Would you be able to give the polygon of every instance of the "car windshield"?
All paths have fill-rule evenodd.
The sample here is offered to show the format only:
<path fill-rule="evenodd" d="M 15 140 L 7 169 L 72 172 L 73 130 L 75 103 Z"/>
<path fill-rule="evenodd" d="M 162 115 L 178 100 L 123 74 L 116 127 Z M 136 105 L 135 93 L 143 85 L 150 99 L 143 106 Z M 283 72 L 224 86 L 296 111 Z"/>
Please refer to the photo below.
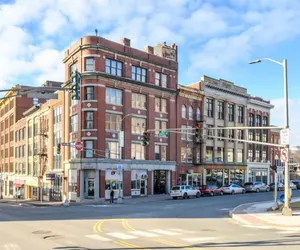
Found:
<path fill-rule="evenodd" d="M 176 186 L 171 189 L 173 190 L 180 190 L 180 187 L 178 186 Z"/>

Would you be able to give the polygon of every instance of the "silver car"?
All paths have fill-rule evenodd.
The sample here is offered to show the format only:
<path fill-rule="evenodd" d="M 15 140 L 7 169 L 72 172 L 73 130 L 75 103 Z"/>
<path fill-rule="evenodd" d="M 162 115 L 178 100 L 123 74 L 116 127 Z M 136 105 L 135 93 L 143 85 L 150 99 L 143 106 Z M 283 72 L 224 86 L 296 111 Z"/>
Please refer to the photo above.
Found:
<path fill-rule="evenodd" d="M 270 189 L 269 185 L 266 184 L 262 182 L 249 182 L 244 184 L 244 189 L 245 187 L 246 192 L 257 192 L 264 191 L 269 192 L 270 190 Z"/>

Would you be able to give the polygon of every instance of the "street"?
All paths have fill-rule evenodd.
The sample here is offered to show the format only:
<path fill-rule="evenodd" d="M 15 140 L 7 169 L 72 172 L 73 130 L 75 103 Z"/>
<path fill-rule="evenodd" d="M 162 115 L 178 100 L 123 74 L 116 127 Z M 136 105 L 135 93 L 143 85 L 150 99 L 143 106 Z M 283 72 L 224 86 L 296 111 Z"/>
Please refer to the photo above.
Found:
<path fill-rule="evenodd" d="M 6 250 L 67 249 L 87 250 L 92 249 L 229 249 L 264 249 L 299 249 L 300 241 L 299 234 L 281 230 L 253 228 L 237 224 L 228 217 L 228 211 L 240 204 L 272 200 L 274 194 L 270 193 L 254 193 L 242 195 L 230 195 L 210 197 L 202 197 L 198 199 L 180 200 L 167 200 L 156 202 L 101 205 L 90 205 L 63 207 L 43 207 L 21 206 L 10 204 L 0 204 L 0 249 Z M 293 191 L 293 197 L 300 197 L 300 191 Z"/>

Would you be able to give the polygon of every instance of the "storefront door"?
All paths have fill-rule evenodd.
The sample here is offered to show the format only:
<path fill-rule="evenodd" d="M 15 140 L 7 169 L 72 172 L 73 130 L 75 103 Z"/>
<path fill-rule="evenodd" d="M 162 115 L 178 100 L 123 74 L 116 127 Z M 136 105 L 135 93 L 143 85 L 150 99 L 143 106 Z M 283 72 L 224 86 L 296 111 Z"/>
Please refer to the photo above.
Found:
<path fill-rule="evenodd" d="M 94 179 L 88 179 L 87 186 L 88 184 L 87 190 L 88 198 L 94 198 Z"/>
<path fill-rule="evenodd" d="M 154 194 L 166 194 L 167 180 L 167 171 L 156 170 L 155 172 L 154 170 Z"/>
<path fill-rule="evenodd" d="M 147 189 L 146 180 L 141 180 L 141 187 L 140 194 L 143 195 L 147 195 Z"/>

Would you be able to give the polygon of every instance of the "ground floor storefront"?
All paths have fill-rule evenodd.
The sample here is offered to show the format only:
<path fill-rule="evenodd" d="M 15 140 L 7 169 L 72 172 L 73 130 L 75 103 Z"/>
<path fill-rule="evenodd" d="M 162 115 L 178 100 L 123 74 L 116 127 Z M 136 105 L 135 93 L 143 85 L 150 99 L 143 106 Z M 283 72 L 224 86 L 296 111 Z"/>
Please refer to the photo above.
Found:
<path fill-rule="evenodd" d="M 161 194 L 169 194 L 172 186 L 176 184 L 176 164 L 172 162 L 146 161 L 130 160 L 124 160 L 120 162 L 113 160 L 102 159 L 97 161 L 92 159 L 84 159 L 84 162 L 76 162 L 76 161 L 69 163 L 68 180 L 68 199 L 72 201 L 81 201 L 87 199 L 99 200 L 100 199 L 109 199 L 110 197 L 111 190 L 114 190 L 114 197 L 134 197 Z"/>
<path fill-rule="evenodd" d="M 271 179 L 270 176 L 271 176 L 270 169 L 270 163 L 258 162 L 248 162 L 247 170 L 247 174 L 246 178 L 247 182 L 263 182 L 266 184 L 270 184 Z"/>

